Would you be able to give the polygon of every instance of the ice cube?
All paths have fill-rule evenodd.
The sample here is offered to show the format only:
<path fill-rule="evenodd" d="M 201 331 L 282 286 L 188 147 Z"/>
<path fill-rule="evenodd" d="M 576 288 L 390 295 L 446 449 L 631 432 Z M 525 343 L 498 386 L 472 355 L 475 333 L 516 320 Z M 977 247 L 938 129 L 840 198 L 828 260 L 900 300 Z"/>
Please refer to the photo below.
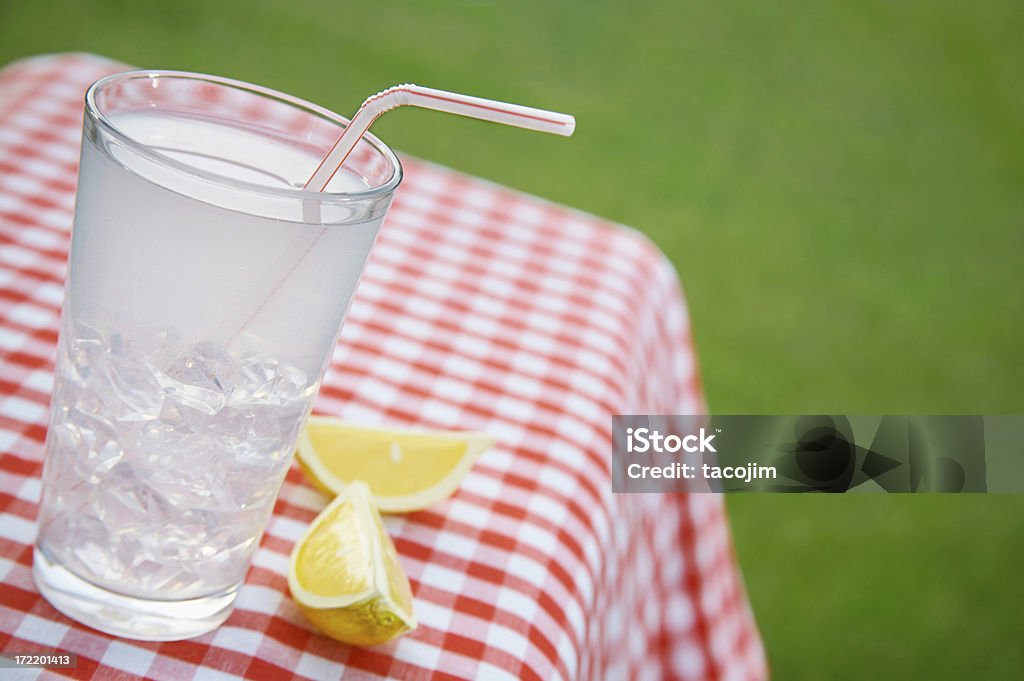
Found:
<path fill-rule="evenodd" d="M 226 395 L 230 393 L 231 387 L 226 390 L 223 382 L 227 377 L 227 373 L 215 365 L 215 361 L 210 361 L 195 349 L 163 370 L 154 365 L 150 364 L 154 376 L 165 397 L 181 405 L 209 415 L 217 414 L 224 406 L 227 400 Z"/>
<path fill-rule="evenodd" d="M 147 421 L 156 419 L 161 411 L 165 396 L 149 362 L 125 359 L 120 361 L 107 363 L 101 366 L 99 376 L 107 381 L 110 395 L 114 398 L 108 405 L 108 416 L 119 421 Z"/>
<path fill-rule="evenodd" d="M 272 389 L 274 382 L 278 375 L 279 364 L 275 361 L 257 357 L 251 357 L 242 361 L 241 368 L 248 394 L 261 396 L 266 394 Z"/>
<path fill-rule="evenodd" d="M 67 356 L 69 367 L 79 374 L 81 378 L 88 377 L 91 368 L 97 360 L 110 350 L 105 335 L 98 330 L 88 325 L 79 323 L 70 329 L 62 329 L 61 345 Z"/>

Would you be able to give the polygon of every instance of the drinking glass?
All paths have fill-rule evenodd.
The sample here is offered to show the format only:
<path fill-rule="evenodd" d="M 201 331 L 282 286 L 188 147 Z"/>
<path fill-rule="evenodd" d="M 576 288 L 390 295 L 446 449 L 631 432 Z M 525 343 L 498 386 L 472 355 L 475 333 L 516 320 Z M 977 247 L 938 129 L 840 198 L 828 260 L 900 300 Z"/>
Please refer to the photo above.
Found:
<path fill-rule="evenodd" d="M 269 516 L 334 347 L 349 301 L 403 171 L 393 151 L 368 134 L 323 193 L 301 189 L 347 122 L 325 109 L 281 93 L 218 77 L 167 71 L 138 71 L 102 78 L 87 91 L 76 207 L 52 398 L 33 573 L 41 593 L 62 613 L 102 631 L 135 639 L 168 640 L 192 637 L 215 628 L 227 618 Z"/>

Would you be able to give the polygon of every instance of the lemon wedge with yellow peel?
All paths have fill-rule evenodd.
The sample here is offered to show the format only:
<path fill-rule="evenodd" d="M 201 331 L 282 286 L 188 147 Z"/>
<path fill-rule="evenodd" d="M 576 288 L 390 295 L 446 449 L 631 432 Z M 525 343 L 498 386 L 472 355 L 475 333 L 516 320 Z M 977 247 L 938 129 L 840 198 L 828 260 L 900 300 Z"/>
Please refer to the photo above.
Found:
<path fill-rule="evenodd" d="M 292 596 L 306 617 L 325 635 L 348 644 L 365 646 L 381 644 L 415 629 L 411 588 L 399 562 L 396 550 L 373 504 L 368 487 L 360 482 L 353 482 L 319 514 L 296 545 L 291 555 L 288 582 Z"/>
<path fill-rule="evenodd" d="M 368 484 L 377 508 L 384 512 L 407 512 L 422 509 L 453 494 L 461 481 L 479 455 L 494 444 L 494 439 L 482 433 L 455 431 L 436 431 L 355 426 L 334 418 L 311 416 L 297 443 L 297 458 L 301 467 L 317 487 L 330 494 L 340 494 L 352 480 L 361 480 Z"/>

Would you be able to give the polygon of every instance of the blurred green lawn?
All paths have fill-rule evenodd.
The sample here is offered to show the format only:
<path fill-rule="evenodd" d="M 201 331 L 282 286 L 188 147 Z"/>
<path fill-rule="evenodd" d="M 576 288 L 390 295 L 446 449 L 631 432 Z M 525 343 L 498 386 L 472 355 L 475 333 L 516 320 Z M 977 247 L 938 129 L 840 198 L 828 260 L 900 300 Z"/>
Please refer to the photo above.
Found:
<path fill-rule="evenodd" d="M 687 290 L 709 399 L 723 413 L 1024 413 L 1024 86 L 1024 5 L 1013 0 L 793 2 L 557 2 L 511 5 L 480 0 L 434 3 L 226 1 L 0 2 L 0 62 L 43 51 L 88 50 L 140 65 L 212 72 L 283 89 L 347 114 L 365 95 L 397 82 L 414 82 L 570 112 L 578 116 L 578 135 L 567 141 L 425 112 L 397 112 L 380 121 L 374 131 L 401 150 L 635 226 L 649 234 L 677 265 Z M 1024 591 L 1018 575 L 1024 559 L 1024 497 L 758 497 L 729 499 L 738 550 L 777 679 L 1010 679 L 1024 674 Z"/>

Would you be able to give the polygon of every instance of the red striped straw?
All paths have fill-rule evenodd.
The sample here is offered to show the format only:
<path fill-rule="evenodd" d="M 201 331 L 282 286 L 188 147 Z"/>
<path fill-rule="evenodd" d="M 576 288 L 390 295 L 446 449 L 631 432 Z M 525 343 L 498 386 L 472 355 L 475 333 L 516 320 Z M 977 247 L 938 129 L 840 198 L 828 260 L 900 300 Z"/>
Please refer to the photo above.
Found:
<path fill-rule="evenodd" d="M 306 183 L 305 188 L 314 188 L 322 192 L 341 167 L 362 136 L 379 116 L 393 109 L 403 106 L 415 106 L 523 128 L 571 137 L 575 129 L 575 120 L 572 116 L 508 103 L 485 99 L 409 84 L 403 84 L 386 89 L 366 99 L 342 134 Z"/>

